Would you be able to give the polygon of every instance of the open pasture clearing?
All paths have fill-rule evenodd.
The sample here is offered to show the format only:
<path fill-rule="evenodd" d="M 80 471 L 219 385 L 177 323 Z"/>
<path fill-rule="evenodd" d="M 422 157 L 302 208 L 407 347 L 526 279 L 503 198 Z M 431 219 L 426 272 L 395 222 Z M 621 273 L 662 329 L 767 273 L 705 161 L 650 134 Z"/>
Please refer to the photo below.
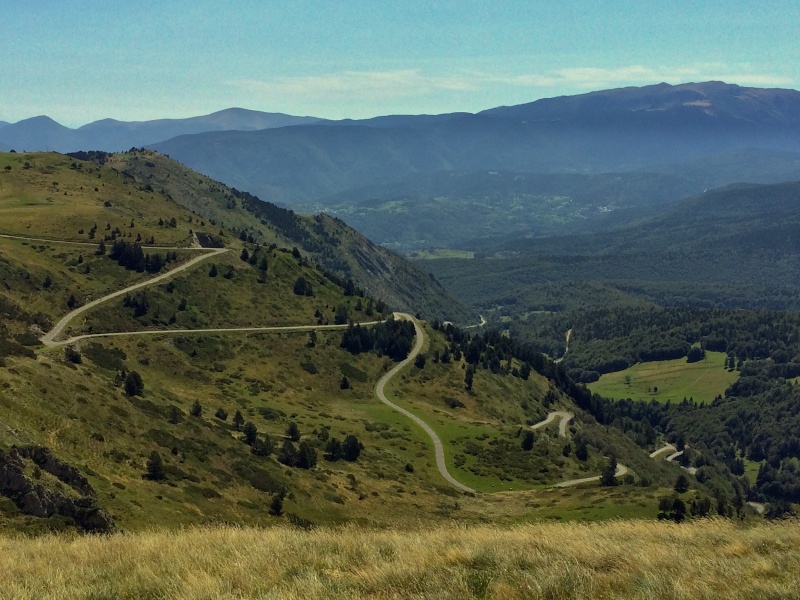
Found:
<path fill-rule="evenodd" d="M 739 376 L 738 372 L 730 372 L 723 366 L 726 355 L 720 352 L 706 352 L 706 359 L 695 363 L 687 363 L 685 358 L 672 360 L 636 364 L 622 371 L 602 375 L 598 381 L 587 385 L 591 391 L 611 399 L 655 399 L 660 402 L 679 402 L 686 398 L 692 398 L 698 402 L 704 403 L 711 402 L 717 395 L 721 395 Z M 629 384 L 625 381 L 630 376 Z"/>

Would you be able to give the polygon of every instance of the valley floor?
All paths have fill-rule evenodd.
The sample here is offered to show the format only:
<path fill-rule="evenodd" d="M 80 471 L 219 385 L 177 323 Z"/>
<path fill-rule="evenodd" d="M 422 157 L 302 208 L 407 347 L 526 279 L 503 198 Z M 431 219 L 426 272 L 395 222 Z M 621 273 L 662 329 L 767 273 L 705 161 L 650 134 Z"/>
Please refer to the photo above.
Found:
<path fill-rule="evenodd" d="M 540 523 L 509 528 L 447 524 L 424 530 L 374 530 L 352 527 L 305 530 L 286 528 L 265 529 L 222 527 L 88 537 L 0 538 L 0 568 L 4 574 L 3 598 L 284 598 L 435 598 L 439 599 L 488 598 L 796 598 L 800 587 L 800 521 L 790 521 L 746 527 L 719 519 L 680 525 L 640 521 L 616 521 L 599 524 Z"/>

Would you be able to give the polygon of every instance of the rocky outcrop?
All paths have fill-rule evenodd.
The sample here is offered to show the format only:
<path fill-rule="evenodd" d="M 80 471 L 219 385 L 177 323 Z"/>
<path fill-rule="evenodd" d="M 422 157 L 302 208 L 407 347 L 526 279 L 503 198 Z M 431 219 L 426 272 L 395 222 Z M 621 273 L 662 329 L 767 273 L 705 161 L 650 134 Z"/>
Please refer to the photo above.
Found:
<path fill-rule="evenodd" d="M 98 504 L 93 488 L 77 469 L 53 456 L 49 449 L 37 446 L 27 446 L 19 448 L 14 448 L 9 452 L 0 451 L 0 494 L 9 497 L 23 513 L 42 518 L 58 515 L 69 517 L 75 521 L 76 525 L 85 531 L 102 533 L 112 531 L 114 526 L 111 516 Z M 75 497 L 56 489 L 52 489 L 29 478 L 25 473 L 24 459 L 29 459 L 41 469 L 49 473 L 81 495 Z"/>
<path fill-rule="evenodd" d="M 96 492 L 85 477 L 81 475 L 77 468 L 62 461 L 55 457 L 49 448 L 38 446 L 22 446 L 14 449 L 20 457 L 30 459 L 43 470 L 54 476 L 64 483 L 75 489 L 82 494 L 86 496 L 95 496 Z"/>

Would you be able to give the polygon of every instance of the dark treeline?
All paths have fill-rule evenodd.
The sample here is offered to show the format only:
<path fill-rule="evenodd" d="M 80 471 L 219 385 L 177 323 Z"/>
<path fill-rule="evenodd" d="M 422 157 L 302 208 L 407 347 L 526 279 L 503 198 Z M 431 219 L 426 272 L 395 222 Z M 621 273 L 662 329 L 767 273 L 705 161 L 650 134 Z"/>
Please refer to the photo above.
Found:
<path fill-rule="evenodd" d="M 156 253 L 151 254 L 144 252 L 140 244 L 136 243 L 131 243 L 120 240 L 115 240 L 108 255 L 111 259 L 116 261 L 119 265 L 129 270 L 133 270 L 140 272 L 156 273 L 160 272 L 166 263 L 176 259 L 176 255 L 168 252 L 166 256 Z"/>
<path fill-rule="evenodd" d="M 407 357 L 413 345 L 415 330 L 413 323 L 409 321 L 397 321 L 393 319 L 388 320 L 373 327 L 364 327 L 352 324 L 346 329 L 343 335 L 341 346 L 353 354 L 374 351 L 380 356 L 389 356 L 392 360 L 399 361 Z"/>
<path fill-rule="evenodd" d="M 263 225 L 271 225 L 288 239 L 297 244 L 308 252 L 315 253 L 324 265 L 328 269 L 349 275 L 350 271 L 349 265 L 336 256 L 335 248 L 341 244 L 339 239 L 329 235 L 322 225 L 321 217 L 315 217 L 314 234 L 322 240 L 316 239 L 301 217 L 289 209 L 282 208 L 272 203 L 265 201 L 250 193 L 232 188 L 231 193 L 241 201 L 243 208 L 258 218 Z"/>
<path fill-rule="evenodd" d="M 523 370 L 512 367 L 512 359 L 520 361 L 548 379 L 601 424 L 615 427 L 626 433 L 642 448 L 651 451 L 661 437 L 692 446 L 687 465 L 698 467 L 698 481 L 712 484 L 722 502 L 734 502 L 737 497 L 798 501 L 800 486 L 800 438 L 800 387 L 772 374 L 776 364 L 772 358 L 756 358 L 768 353 L 769 346 L 755 342 L 761 337 L 730 336 L 730 350 L 751 357 L 744 364 L 740 380 L 712 404 L 700 405 L 688 399 L 676 404 L 628 400 L 612 401 L 592 393 L 568 374 L 566 367 L 550 360 L 531 345 L 494 331 L 471 335 L 450 325 L 434 323 L 434 327 L 443 332 L 449 344 L 445 352 L 455 360 L 463 359 L 473 368 L 485 368 L 497 373 L 524 376 Z M 794 322 L 794 316 L 757 314 L 741 320 L 767 337 Z M 744 477 L 743 457 L 755 461 L 766 461 L 763 474 L 752 488 Z M 776 334 L 774 348 L 783 347 L 791 337 Z M 706 335 L 722 330 L 711 328 Z M 771 321 L 777 330 L 766 327 Z"/>
<path fill-rule="evenodd" d="M 591 413 L 600 423 L 616 427 L 626 432 L 642 447 L 651 448 L 660 435 L 669 439 L 688 443 L 699 452 L 691 464 L 702 469 L 697 473 L 700 481 L 709 474 L 701 468 L 714 462 L 724 465 L 730 479 L 749 492 L 751 499 L 776 499 L 800 503 L 800 436 L 800 386 L 777 379 L 764 384 L 762 391 L 756 394 L 745 393 L 733 386 L 722 396 L 707 406 L 686 400 L 677 404 L 627 400 L 612 402 L 583 390 L 573 396 L 580 407 Z M 763 463 L 755 485 L 752 490 L 744 477 L 744 459 Z"/>
<path fill-rule="evenodd" d="M 796 313 L 769 311 L 754 311 L 690 308 L 626 308 L 617 307 L 578 312 L 551 318 L 550 335 L 563 339 L 565 328 L 572 327 L 573 331 L 569 351 L 563 363 L 577 381 L 587 382 L 596 380 L 600 374 L 622 370 L 636 363 L 686 357 L 695 343 L 703 350 L 727 353 L 726 365 L 742 370 L 743 375 L 755 375 L 766 369 L 768 378 L 791 378 L 800 375 L 800 315 Z M 702 355 L 689 357 L 697 361 Z M 772 360 L 768 365 L 762 361 Z"/>

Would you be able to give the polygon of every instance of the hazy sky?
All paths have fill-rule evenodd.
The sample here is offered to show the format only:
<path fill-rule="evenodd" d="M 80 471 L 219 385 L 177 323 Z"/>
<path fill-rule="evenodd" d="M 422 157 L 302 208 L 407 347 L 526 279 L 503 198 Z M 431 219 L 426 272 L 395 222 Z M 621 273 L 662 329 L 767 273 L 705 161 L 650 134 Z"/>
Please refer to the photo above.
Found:
<path fill-rule="evenodd" d="M 741 0 L 578 0 L 410 1 L 396 0 L 286 1 L 136 0 L 132 2 L 65 2 L 57 0 L 0 1 L 0 120 L 13 122 L 43 113 L 73 127 L 105 117 L 132 120 L 201 115 L 234 106 L 264 111 L 337 118 L 396 113 L 471 111 L 611 87 L 717 79 L 744 85 L 797 88 L 800 83 L 800 0 L 745 2 Z"/>

